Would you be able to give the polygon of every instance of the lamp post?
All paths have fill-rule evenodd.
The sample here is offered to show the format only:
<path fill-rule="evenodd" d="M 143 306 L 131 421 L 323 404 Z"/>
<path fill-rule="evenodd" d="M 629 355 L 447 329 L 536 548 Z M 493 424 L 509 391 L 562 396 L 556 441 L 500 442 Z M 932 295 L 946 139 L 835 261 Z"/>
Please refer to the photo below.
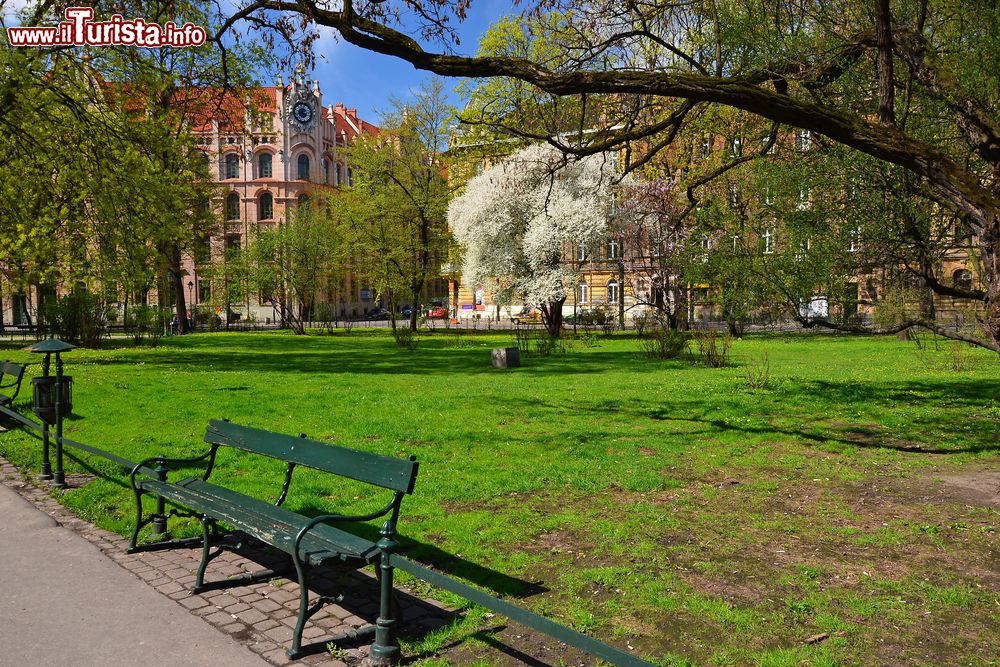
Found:
<path fill-rule="evenodd" d="M 63 416 L 72 410 L 71 377 L 63 376 L 63 362 L 60 353 L 75 349 L 74 345 L 54 338 L 50 338 L 25 348 L 29 352 L 45 354 L 42 364 L 42 376 L 32 379 L 33 393 L 33 411 L 42 421 L 43 449 L 41 479 L 52 479 L 56 488 L 66 488 L 63 466 L 62 446 Z M 55 470 L 52 472 L 49 462 L 49 428 L 53 423 L 56 427 L 55 448 Z M 49 375 L 51 356 L 55 353 L 55 377 Z"/>
<path fill-rule="evenodd" d="M 194 284 L 193 280 L 189 280 L 187 284 L 189 291 L 188 307 L 190 316 L 189 318 L 189 328 L 193 331 L 194 325 L 194 299 L 193 294 Z"/>

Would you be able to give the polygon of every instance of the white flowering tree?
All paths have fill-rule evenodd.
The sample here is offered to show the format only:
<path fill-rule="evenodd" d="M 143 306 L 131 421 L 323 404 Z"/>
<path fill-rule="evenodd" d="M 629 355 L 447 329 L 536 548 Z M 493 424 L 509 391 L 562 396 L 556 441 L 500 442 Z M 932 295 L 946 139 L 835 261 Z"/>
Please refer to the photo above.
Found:
<path fill-rule="evenodd" d="M 562 307 L 578 278 L 576 270 L 564 255 L 577 247 L 594 247 L 606 236 L 614 176 L 609 160 L 601 154 L 578 159 L 568 158 L 550 145 L 534 145 L 523 149 L 468 182 L 463 194 L 451 201 L 448 211 L 448 221 L 454 237 L 463 250 L 462 273 L 464 282 L 471 288 L 486 286 L 496 291 L 501 298 L 521 297 L 526 304 L 538 305 L 550 335 L 558 336 L 562 323 Z"/>

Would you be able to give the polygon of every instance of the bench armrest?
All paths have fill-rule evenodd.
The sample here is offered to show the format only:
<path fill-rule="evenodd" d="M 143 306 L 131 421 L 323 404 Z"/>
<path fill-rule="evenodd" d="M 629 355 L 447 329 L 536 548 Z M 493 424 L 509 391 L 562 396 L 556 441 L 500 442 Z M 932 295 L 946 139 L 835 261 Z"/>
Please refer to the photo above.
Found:
<path fill-rule="evenodd" d="M 396 493 L 392 501 L 380 510 L 364 515 L 351 515 L 331 514 L 316 516 L 305 523 L 296 535 L 292 552 L 293 561 L 299 568 L 299 549 L 302 541 L 308 532 L 320 524 L 325 523 L 352 522 L 361 522 L 373 520 L 384 516 L 392 512 L 394 518 L 402 497 L 403 493 Z"/>
<path fill-rule="evenodd" d="M 137 474 L 148 468 L 149 464 L 155 463 L 166 468 L 167 464 L 186 464 L 197 463 L 210 458 L 211 459 L 204 477 L 207 478 L 211 470 L 216 448 L 214 446 L 204 453 L 195 457 L 179 458 L 173 458 L 160 455 L 146 458 L 134 466 L 130 473 L 129 478 L 130 484 L 133 490 L 137 490 L 136 483 L 136 478 Z"/>

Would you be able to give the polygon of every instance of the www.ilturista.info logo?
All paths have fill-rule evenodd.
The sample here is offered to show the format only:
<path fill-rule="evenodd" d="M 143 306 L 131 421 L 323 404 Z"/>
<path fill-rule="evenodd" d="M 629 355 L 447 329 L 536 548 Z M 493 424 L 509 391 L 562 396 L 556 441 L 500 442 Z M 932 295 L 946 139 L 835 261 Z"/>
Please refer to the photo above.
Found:
<path fill-rule="evenodd" d="M 11 46 L 45 47 L 54 46 L 97 46 L 120 45 L 152 48 L 201 46 L 206 42 L 206 30 L 189 22 L 179 27 L 172 21 L 163 25 L 148 23 L 141 18 L 126 20 L 120 15 L 113 15 L 109 21 L 93 21 L 93 7 L 70 7 L 65 10 L 66 19 L 53 27 L 7 27 L 7 36 Z"/>

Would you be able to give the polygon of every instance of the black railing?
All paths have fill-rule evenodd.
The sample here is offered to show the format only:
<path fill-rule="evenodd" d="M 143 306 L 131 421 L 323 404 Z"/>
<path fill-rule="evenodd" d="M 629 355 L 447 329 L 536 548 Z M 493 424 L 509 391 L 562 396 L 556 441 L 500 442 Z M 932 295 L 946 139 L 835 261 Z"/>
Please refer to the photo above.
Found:
<path fill-rule="evenodd" d="M 446 575 L 392 553 L 387 555 L 390 566 L 398 568 L 434 586 L 451 592 L 469 601 L 487 608 L 565 644 L 621 667 L 650 667 L 654 664 L 643 660 L 624 651 L 522 608 L 495 597 Z M 45 443 L 42 466 L 43 473 L 48 470 L 47 447 L 50 438 L 56 441 L 58 447 L 74 449 L 101 457 L 129 470 L 136 469 L 136 464 L 112 453 L 65 437 L 52 437 L 46 424 L 37 422 L 20 414 L 9 407 L 0 406 L 0 415 L 11 420 Z M 145 474 L 154 477 L 159 476 L 156 470 L 143 466 L 138 469 Z M 57 457 L 56 479 L 62 479 L 61 457 Z M 162 525 L 158 531 L 154 524 L 154 533 L 165 532 L 166 526 Z"/>

